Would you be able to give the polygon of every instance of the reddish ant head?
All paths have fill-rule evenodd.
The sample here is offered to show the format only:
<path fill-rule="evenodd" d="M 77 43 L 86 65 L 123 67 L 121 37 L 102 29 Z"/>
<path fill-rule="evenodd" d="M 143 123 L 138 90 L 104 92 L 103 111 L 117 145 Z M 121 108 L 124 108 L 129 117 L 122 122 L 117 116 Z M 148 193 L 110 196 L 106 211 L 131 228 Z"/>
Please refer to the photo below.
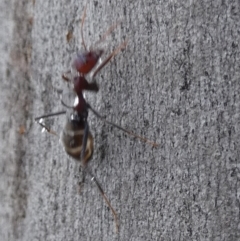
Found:
<path fill-rule="evenodd" d="M 86 90 L 91 91 L 95 91 L 96 93 L 99 89 L 99 88 L 96 82 L 90 83 L 88 83 L 86 79 L 84 79 L 86 78 L 82 76 L 78 76 L 76 77 L 75 77 L 73 81 L 74 89 L 74 90 L 78 96 L 82 94 L 82 91 Z"/>
<path fill-rule="evenodd" d="M 87 51 L 82 53 L 78 53 L 76 58 L 73 62 L 73 67 L 81 74 L 79 75 L 83 75 L 87 74 L 94 68 L 104 51 L 102 50 L 96 50 L 92 51 Z"/>

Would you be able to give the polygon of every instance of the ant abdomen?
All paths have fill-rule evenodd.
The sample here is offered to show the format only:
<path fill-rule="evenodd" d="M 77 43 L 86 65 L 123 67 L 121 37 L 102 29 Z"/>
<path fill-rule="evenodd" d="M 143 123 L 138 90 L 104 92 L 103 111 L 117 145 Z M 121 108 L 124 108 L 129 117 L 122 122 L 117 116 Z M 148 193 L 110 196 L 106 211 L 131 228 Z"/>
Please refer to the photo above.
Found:
<path fill-rule="evenodd" d="M 82 122 L 78 122 L 74 120 L 67 120 L 67 122 L 62 132 L 60 139 L 67 154 L 72 157 L 77 161 L 81 161 L 80 158 L 83 145 L 84 128 L 84 124 Z M 85 167 L 86 165 L 91 158 L 93 153 L 93 137 L 90 131 L 89 130 L 88 135 L 87 142 L 84 157 L 81 164 Z"/>

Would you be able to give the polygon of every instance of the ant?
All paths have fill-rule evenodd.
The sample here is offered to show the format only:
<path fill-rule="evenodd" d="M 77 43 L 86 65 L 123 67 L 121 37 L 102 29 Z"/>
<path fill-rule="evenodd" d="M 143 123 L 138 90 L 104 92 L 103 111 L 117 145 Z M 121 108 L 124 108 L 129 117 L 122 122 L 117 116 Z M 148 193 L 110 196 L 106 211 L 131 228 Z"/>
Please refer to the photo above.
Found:
<path fill-rule="evenodd" d="M 103 189 L 96 178 L 93 174 L 88 164 L 92 156 L 94 148 L 93 145 L 93 137 L 90 131 L 87 119 L 89 110 L 97 117 L 106 123 L 115 127 L 128 134 L 145 142 L 149 143 L 154 147 L 158 146 L 158 144 L 135 134 L 128 130 L 118 125 L 107 120 L 87 103 L 83 95 L 83 91 L 91 91 L 98 92 L 99 88 L 96 82 L 88 82 L 85 76 L 95 67 L 104 51 L 100 49 L 96 50 L 92 49 L 88 51 L 85 44 L 83 34 L 83 26 L 86 14 L 86 7 L 85 7 L 81 25 L 81 35 L 82 41 L 85 51 L 81 53 L 78 53 L 76 58 L 73 62 L 73 66 L 78 73 L 78 75 L 73 78 L 73 89 L 76 95 L 77 102 L 73 107 L 66 104 L 61 100 L 63 106 L 72 109 L 70 116 L 68 116 L 66 123 L 61 134 L 60 139 L 67 154 L 81 163 L 80 168 L 83 168 L 83 179 L 79 184 L 84 183 L 85 175 L 88 174 L 96 185 L 107 205 L 110 209 L 114 217 L 117 233 L 119 228 L 117 214 L 107 197 Z M 126 47 L 127 42 L 125 41 L 118 47 L 97 67 L 92 76 L 92 80 L 98 72 L 122 49 Z M 35 118 L 38 124 L 48 132 L 55 135 L 58 135 L 42 123 L 42 119 L 55 116 L 66 114 L 68 111 L 61 111 L 56 113 L 52 113 Z M 112 26 L 98 42 L 102 41 L 116 26 Z M 62 78 L 67 82 L 71 82 L 71 79 L 62 74 Z"/>

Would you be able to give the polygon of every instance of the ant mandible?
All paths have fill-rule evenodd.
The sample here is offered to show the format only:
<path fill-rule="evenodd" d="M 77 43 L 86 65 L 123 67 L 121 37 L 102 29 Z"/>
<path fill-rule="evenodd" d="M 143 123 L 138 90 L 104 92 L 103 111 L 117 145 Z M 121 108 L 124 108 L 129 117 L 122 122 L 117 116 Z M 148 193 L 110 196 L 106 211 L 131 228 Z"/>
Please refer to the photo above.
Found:
<path fill-rule="evenodd" d="M 72 113 L 68 117 L 60 137 L 62 143 L 66 153 L 81 163 L 80 169 L 81 167 L 83 170 L 83 179 L 81 183 L 84 183 L 85 174 L 89 174 L 92 180 L 96 185 L 107 205 L 110 209 L 114 217 L 117 233 L 118 231 L 118 220 L 116 212 L 112 206 L 101 186 L 96 178 L 93 174 L 88 164 L 92 156 L 94 147 L 93 146 L 93 137 L 90 131 L 87 119 L 88 117 L 88 110 L 92 111 L 94 115 L 102 120 L 106 123 L 115 127 L 132 136 L 150 144 L 155 147 L 159 145 L 158 144 L 136 134 L 118 125 L 107 120 L 87 103 L 83 95 L 83 91 L 92 91 L 97 92 L 99 89 L 95 81 L 91 83 L 87 81 L 85 76 L 95 67 L 104 51 L 100 49 L 96 51 L 92 49 L 88 51 L 85 44 L 83 36 L 83 26 L 86 14 L 86 7 L 85 7 L 81 25 L 81 35 L 82 41 L 85 51 L 81 53 L 78 53 L 76 58 L 73 62 L 73 66 L 78 73 L 78 76 L 73 77 L 73 88 L 76 94 L 77 102 L 75 106 L 71 107 L 67 105 L 62 101 L 62 104 L 66 107 L 72 109 Z M 100 70 L 122 49 L 126 47 L 127 42 L 125 41 L 118 47 L 97 67 L 92 76 L 92 80 Z M 42 123 L 42 119 L 59 115 L 66 114 L 68 111 L 61 111 L 56 113 L 52 113 L 35 118 L 39 125 L 43 127 L 49 133 L 57 135 L 56 133 Z M 111 26 L 102 38 L 98 42 L 102 41 L 116 26 Z M 63 75 L 63 79 L 68 82 L 72 80 L 64 75 Z"/>

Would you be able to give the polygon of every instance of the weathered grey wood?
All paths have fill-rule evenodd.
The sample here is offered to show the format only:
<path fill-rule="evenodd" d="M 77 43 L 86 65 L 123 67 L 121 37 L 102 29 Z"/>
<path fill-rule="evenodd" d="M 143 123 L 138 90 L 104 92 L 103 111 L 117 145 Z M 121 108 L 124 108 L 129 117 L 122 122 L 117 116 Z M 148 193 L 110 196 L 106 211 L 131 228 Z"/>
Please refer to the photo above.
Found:
<path fill-rule="evenodd" d="M 41 128 L 33 121 L 34 117 L 63 109 L 60 103 L 60 92 L 66 85 L 61 78 L 62 73 L 70 68 L 72 56 L 81 48 L 80 24 L 85 2 L 77 1 L 0 1 L 1 10 L 1 40 L 0 44 L 1 58 L 0 106 L 1 110 L 0 177 L 0 232 L 1 240 L 183 240 L 240 240 L 239 186 L 240 92 L 240 58 L 239 49 L 240 11 L 239 1 L 89 1 L 84 31 L 86 43 L 91 46 L 111 24 L 118 20 L 123 22 L 102 45 L 107 54 L 127 38 L 129 42 L 127 48 L 99 73 L 96 78 L 101 90 L 97 95 L 87 94 L 86 98 L 92 105 L 111 120 L 160 143 L 160 148 L 154 149 L 104 124 L 90 114 L 89 123 L 95 139 L 95 153 L 90 164 L 119 215 L 120 233 L 116 234 L 112 216 L 94 185 L 88 178 L 81 195 L 77 193 L 78 165 L 66 155 L 55 136 L 40 132 Z M 65 121 L 65 116 L 49 120 L 50 127 L 59 133 Z M 66 34 L 73 29 L 73 38 L 67 43 Z"/>

